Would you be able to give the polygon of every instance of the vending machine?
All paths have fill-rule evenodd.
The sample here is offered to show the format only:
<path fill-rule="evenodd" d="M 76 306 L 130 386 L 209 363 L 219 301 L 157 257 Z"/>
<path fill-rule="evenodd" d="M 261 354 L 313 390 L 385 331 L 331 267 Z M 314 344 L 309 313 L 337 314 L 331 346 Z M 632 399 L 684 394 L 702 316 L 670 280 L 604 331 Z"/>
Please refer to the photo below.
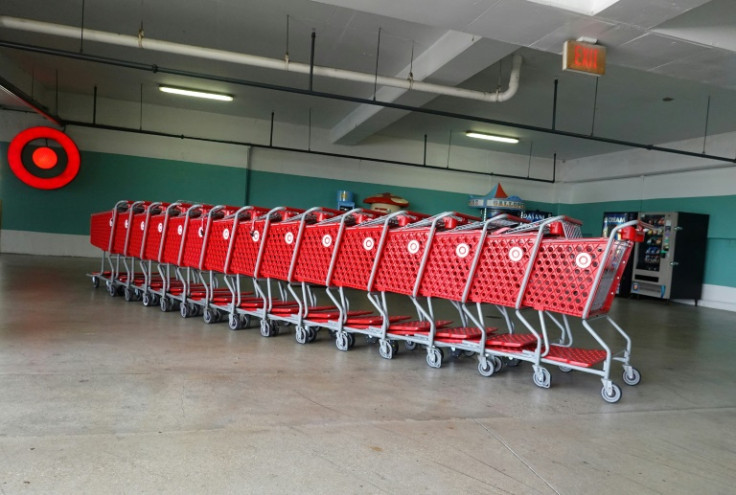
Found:
<path fill-rule="evenodd" d="M 630 293 L 665 299 L 694 299 L 696 304 L 701 297 L 704 272 L 709 215 L 679 212 L 661 212 L 653 213 L 645 212 L 639 214 L 640 221 L 653 226 L 645 231 L 645 240 L 635 246 L 633 265 L 633 275 Z"/>
<path fill-rule="evenodd" d="M 602 233 L 603 237 L 608 237 L 613 229 L 617 226 L 621 224 L 638 218 L 638 212 L 605 212 L 603 216 L 603 228 Z M 630 295 L 632 281 L 633 265 L 633 257 L 627 264 L 622 274 L 620 283 L 615 294 L 622 296 L 626 296 Z"/>

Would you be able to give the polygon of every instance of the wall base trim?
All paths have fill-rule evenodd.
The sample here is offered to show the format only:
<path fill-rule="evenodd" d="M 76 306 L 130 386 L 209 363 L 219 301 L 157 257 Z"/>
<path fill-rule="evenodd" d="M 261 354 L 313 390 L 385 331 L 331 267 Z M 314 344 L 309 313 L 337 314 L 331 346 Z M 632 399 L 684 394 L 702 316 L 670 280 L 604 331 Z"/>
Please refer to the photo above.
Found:
<path fill-rule="evenodd" d="M 101 258 L 101 251 L 90 244 L 88 235 L 59 234 L 27 231 L 11 230 L 3 229 L 0 233 L 0 253 L 7 253 L 54 256 L 67 256 L 97 258 Z"/>

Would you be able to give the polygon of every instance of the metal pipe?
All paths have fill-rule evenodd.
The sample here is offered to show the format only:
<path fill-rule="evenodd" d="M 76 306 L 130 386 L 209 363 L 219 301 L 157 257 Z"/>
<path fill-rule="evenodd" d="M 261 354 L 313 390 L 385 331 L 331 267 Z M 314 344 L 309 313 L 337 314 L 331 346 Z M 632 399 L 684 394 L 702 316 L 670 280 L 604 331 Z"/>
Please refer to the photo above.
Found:
<path fill-rule="evenodd" d="M 517 92 L 522 59 L 520 55 L 514 55 L 513 66 L 507 90 L 503 92 L 484 92 L 404 79 L 333 68 L 301 63 L 197 46 L 94 30 L 84 29 L 84 41 L 116 45 L 137 49 L 143 49 L 187 56 L 191 56 L 245 65 L 304 74 L 312 73 L 318 76 L 363 83 L 394 87 L 448 96 L 491 102 L 503 102 L 511 98 Z M 10 29 L 78 39 L 81 33 L 78 27 L 44 22 L 7 16 L 0 16 L 0 27 Z"/>

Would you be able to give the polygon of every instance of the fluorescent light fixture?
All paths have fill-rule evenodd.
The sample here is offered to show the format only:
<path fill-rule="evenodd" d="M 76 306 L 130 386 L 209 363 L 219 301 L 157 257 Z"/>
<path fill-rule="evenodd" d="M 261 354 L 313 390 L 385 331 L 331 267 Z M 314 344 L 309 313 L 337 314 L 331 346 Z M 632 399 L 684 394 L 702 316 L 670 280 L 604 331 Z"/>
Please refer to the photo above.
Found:
<path fill-rule="evenodd" d="M 519 142 L 518 138 L 503 136 L 501 136 L 473 131 L 466 131 L 466 136 L 468 137 L 486 140 L 505 143 L 515 144 Z"/>
<path fill-rule="evenodd" d="M 159 90 L 166 93 L 208 99 L 220 101 L 233 101 L 233 96 L 220 93 L 215 93 L 191 89 L 161 85 L 160 84 Z"/>

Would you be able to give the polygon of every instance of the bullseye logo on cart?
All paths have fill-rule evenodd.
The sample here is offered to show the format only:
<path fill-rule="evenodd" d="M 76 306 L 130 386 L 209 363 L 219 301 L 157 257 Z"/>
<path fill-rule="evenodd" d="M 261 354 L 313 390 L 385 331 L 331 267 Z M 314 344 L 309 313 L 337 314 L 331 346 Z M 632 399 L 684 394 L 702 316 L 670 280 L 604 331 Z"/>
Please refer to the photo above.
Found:
<path fill-rule="evenodd" d="M 8 163 L 11 170 L 17 178 L 30 187 L 43 190 L 51 190 L 61 188 L 67 185 L 77 176 L 80 166 L 80 154 L 76 145 L 67 135 L 60 131 L 52 128 L 40 126 L 30 128 L 20 132 L 11 142 L 8 149 Z"/>

